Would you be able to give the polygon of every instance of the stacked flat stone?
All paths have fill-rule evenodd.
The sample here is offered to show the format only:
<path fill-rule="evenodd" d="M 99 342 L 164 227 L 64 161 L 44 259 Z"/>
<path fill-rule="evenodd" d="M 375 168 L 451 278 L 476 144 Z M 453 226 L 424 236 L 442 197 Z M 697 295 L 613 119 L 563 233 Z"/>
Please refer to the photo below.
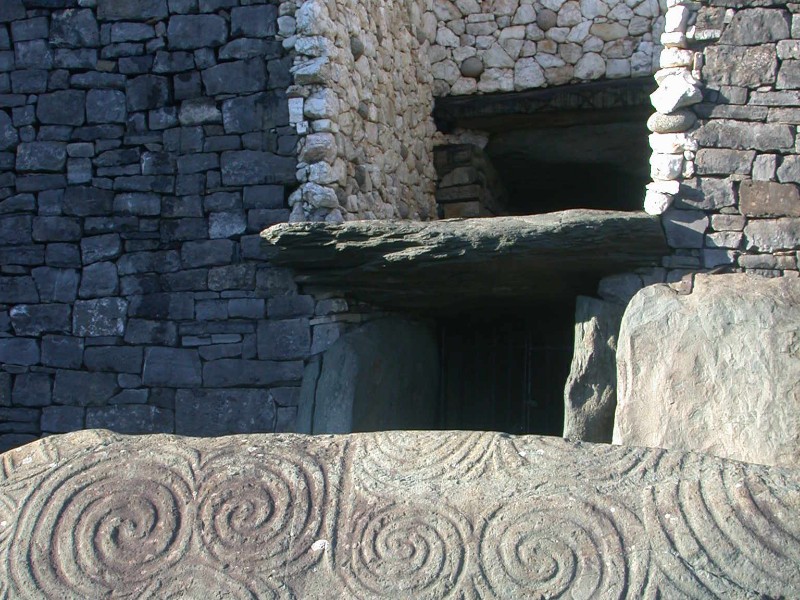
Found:
<path fill-rule="evenodd" d="M 297 133 L 290 125 L 285 91 L 292 59 L 277 40 L 277 2 L 226 0 L 1 0 L 0 11 L 0 447 L 6 448 L 48 434 L 94 426 L 132 432 L 174 432 L 203 435 L 292 428 L 303 363 L 312 348 L 324 349 L 345 325 L 340 318 L 346 303 L 300 295 L 288 272 L 271 267 L 256 235 L 268 225 L 289 219 L 285 199 L 295 183 Z"/>
<path fill-rule="evenodd" d="M 431 43 L 430 54 L 434 79 L 434 93 L 438 96 L 515 91 L 587 81 L 652 75 L 659 50 L 658 36 L 663 26 L 659 2 L 655 0 L 504 0 L 500 2 L 481 2 L 477 0 L 432 0 L 423 16 L 422 34 Z"/>
<path fill-rule="evenodd" d="M 435 216 L 432 146 L 435 127 L 432 117 L 431 71 L 426 58 L 429 43 L 413 32 L 420 29 L 421 13 L 417 2 L 386 0 L 289 0 L 280 3 L 279 34 L 285 48 L 294 50 L 293 84 L 289 90 L 289 119 L 300 138 L 297 172 L 299 187 L 289 198 L 292 222 L 309 220 L 335 222 L 359 219 L 390 218 L 428 219 Z"/>
<path fill-rule="evenodd" d="M 703 101 L 700 80 L 701 53 L 689 49 L 687 30 L 694 25 L 699 4 L 688 0 L 669 0 L 661 42 L 663 46 L 659 59 L 659 70 L 654 74 L 659 87 L 651 96 L 651 101 L 657 112 L 648 119 L 647 126 L 652 133 L 649 139 L 653 152 L 650 161 L 652 182 L 647 187 L 644 204 L 646 212 L 656 215 L 664 213 L 668 209 L 679 190 L 678 179 L 691 177 L 694 173 L 694 161 L 697 144 L 686 132 L 692 128 L 696 121 L 696 115 L 686 108 Z"/>
<path fill-rule="evenodd" d="M 800 122 L 800 20 L 796 5 L 777 2 L 762 7 L 733 9 L 723 0 L 712 0 L 708 5 L 675 2 L 667 12 L 662 69 L 655 75 L 661 86 L 651 97 L 658 112 L 647 122 L 651 130 L 653 184 L 649 184 L 645 204 L 647 212 L 661 213 L 673 255 L 665 259 L 664 266 L 677 271 L 726 265 L 770 276 L 796 276 L 800 243 L 800 165 L 798 161 L 797 128 Z"/>

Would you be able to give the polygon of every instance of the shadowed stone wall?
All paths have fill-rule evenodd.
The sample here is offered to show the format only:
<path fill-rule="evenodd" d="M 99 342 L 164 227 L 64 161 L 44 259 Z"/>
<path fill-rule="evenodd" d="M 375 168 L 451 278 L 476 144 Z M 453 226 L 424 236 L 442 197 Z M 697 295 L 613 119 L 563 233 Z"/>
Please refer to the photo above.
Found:
<path fill-rule="evenodd" d="M 288 273 L 266 265 L 256 233 L 290 216 L 285 200 L 294 185 L 296 133 L 290 126 L 286 93 L 292 59 L 276 39 L 278 4 L 256 0 L 59 0 L 2 0 L 0 7 L 0 397 L 0 448 L 21 443 L 40 435 L 89 427 L 106 427 L 120 431 L 201 434 L 282 430 L 293 423 L 298 386 L 311 344 L 310 316 L 341 310 L 341 304 L 299 296 Z"/>

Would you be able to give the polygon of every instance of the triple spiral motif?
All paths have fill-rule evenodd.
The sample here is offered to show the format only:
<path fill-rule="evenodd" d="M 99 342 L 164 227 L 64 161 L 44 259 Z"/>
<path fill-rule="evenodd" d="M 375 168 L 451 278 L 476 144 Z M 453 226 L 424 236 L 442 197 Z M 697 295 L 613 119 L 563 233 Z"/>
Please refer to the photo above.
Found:
<path fill-rule="evenodd" d="M 57 467 L 42 480 L 24 504 L 10 543 L 7 566 L 17 597 L 70 597 L 97 598 L 109 595 L 158 598 L 186 596 L 187 587 L 175 588 L 175 582 L 185 581 L 202 590 L 233 598 L 293 598 L 291 590 L 272 584 L 268 575 L 277 571 L 284 576 L 306 567 L 320 557 L 311 548 L 321 531 L 326 483 L 320 467 L 304 456 L 253 456 L 232 450 L 216 452 L 201 463 L 193 453 L 162 451 L 135 454 L 113 446 Z M 14 507 L 0 495 L 0 519 Z M 253 572 L 266 575 L 252 590 Z M 0 545 L 13 534 L 0 528 Z"/>
<path fill-rule="evenodd" d="M 192 483 L 185 475 L 191 471 L 182 456 L 164 453 L 143 458 L 116 456 L 121 461 L 109 460 L 108 453 L 102 452 L 56 469 L 43 481 L 25 505 L 12 544 L 10 572 L 17 587 L 33 597 L 47 595 L 63 597 L 100 597 L 119 590 L 134 591 L 144 587 L 153 576 L 177 563 L 184 555 L 191 536 L 193 494 Z"/>
<path fill-rule="evenodd" d="M 629 598 L 682 597 L 798 597 L 800 590 L 800 482 L 793 473 L 715 459 L 694 454 L 605 447 L 578 448 L 557 440 L 507 438 L 495 434 L 384 434 L 346 438 L 260 438 L 255 447 L 244 437 L 202 443 L 201 450 L 165 437 L 165 443 L 108 440 L 70 452 L 11 465 L 0 488 L 0 598 L 150 598 L 213 597 L 282 600 L 317 597 L 482 599 L 509 597 Z"/>

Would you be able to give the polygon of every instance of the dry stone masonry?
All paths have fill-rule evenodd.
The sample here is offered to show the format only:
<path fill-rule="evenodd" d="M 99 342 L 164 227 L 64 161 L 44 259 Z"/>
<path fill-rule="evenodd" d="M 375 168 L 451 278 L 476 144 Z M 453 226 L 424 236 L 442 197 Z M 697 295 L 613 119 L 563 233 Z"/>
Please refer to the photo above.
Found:
<path fill-rule="evenodd" d="M 295 54 L 289 103 L 290 121 L 301 136 L 298 152 L 297 176 L 300 186 L 289 198 L 293 221 L 316 221 L 341 222 L 345 220 L 398 218 L 424 220 L 435 218 L 434 190 L 435 175 L 432 158 L 434 128 L 433 119 L 432 74 L 426 56 L 430 43 L 413 33 L 421 28 L 421 10 L 416 0 L 291 0 L 280 3 L 279 37 Z"/>
<path fill-rule="evenodd" d="M 660 88 L 651 96 L 656 112 L 648 122 L 652 151 L 651 166 L 652 183 L 648 187 L 644 209 L 662 216 L 670 245 L 676 250 L 664 266 L 680 269 L 695 269 L 729 265 L 766 275 L 796 275 L 800 230 L 800 178 L 797 174 L 797 127 L 800 122 L 800 75 L 797 50 L 800 37 L 800 15 L 795 14 L 796 5 L 779 2 L 759 2 L 757 7 L 735 5 L 717 0 L 701 4 L 678 0 L 670 4 L 661 41 L 664 46 L 656 78 Z"/>
<path fill-rule="evenodd" d="M 292 425 L 304 359 L 312 346 L 311 320 L 342 311 L 342 303 L 299 295 L 288 273 L 267 266 L 257 233 L 290 217 L 285 200 L 295 183 L 297 134 L 290 124 L 286 93 L 292 59 L 278 39 L 278 3 L 226 0 L 81 0 L 3 0 L 0 8 L 0 364 L 0 446 L 7 447 L 47 434 L 89 427 L 107 427 L 121 431 L 208 434 L 285 429 Z"/>
<path fill-rule="evenodd" d="M 796 470 L 773 469 L 689 453 L 570 443 L 554 438 L 520 437 L 478 432 L 398 432 L 345 436 L 241 436 L 210 440 L 156 436 L 129 438 L 93 431 L 46 439 L 4 455 L 0 489 L 0 591 L 10 599 L 53 597 L 97 598 L 111 595 L 136 598 L 209 597 L 254 598 L 523 598 L 546 597 L 605 598 L 791 598 L 800 596 L 800 479 Z"/>
<path fill-rule="evenodd" d="M 422 33 L 431 44 L 430 55 L 436 96 L 518 91 L 595 80 L 651 76 L 660 51 L 659 38 L 664 22 L 658 0 L 503 0 L 495 1 L 465 0 L 433 0 L 424 16 Z"/>

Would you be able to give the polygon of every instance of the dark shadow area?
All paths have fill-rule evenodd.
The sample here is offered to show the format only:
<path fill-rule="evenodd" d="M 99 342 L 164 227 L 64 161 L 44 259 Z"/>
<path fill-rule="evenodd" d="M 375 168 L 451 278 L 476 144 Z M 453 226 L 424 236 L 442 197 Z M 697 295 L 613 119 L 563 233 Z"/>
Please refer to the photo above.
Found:
<path fill-rule="evenodd" d="M 574 302 L 566 301 L 558 304 L 530 307 L 525 311 L 492 316 L 464 315 L 458 318 L 440 320 L 441 360 L 440 397 L 438 425 L 442 429 L 486 430 L 520 434 L 562 435 L 564 409 L 563 394 L 573 352 Z"/>
<path fill-rule="evenodd" d="M 637 119 L 633 121 L 564 127 L 536 127 L 493 134 L 485 151 L 495 168 L 507 194 L 506 211 L 513 215 L 535 214 L 575 208 L 634 211 L 641 209 L 645 186 L 649 180 L 649 149 L 645 121 Z"/>

